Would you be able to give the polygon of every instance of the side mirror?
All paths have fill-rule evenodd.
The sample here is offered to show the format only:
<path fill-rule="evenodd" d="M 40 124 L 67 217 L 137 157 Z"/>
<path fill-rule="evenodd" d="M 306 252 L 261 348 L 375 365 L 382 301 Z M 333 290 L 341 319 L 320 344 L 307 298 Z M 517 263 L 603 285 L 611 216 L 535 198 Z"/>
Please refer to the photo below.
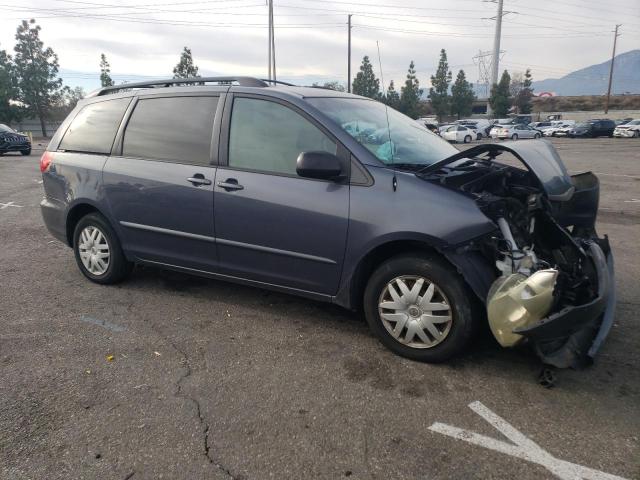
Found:
<path fill-rule="evenodd" d="M 344 178 L 341 161 L 336 155 L 322 151 L 309 151 L 305 152 L 301 152 L 298 157 L 296 170 L 298 175 L 302 177 L 327 180 L 339 180 Z"/>

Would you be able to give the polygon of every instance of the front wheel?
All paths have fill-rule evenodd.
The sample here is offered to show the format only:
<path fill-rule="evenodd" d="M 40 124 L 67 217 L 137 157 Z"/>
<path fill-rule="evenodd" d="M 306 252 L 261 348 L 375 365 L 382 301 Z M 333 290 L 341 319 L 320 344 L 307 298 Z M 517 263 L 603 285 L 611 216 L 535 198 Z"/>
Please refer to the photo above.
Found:
<path fill-rule="evenodd" d="M 515 141 L 518 140 L 518 136 L 517 134 L 513 134 L 511 137 L 511 139 Z"/>
<path fill-rule="evenodd" d="M 633 138 L 640 138 L 640 130 L 636 130 L 635 132 L 634 130 Z"/>
<path fill-rule="evenodd" d="M 82 218 L 75 227 L 73 239 L 73 248 L 77 264 L 83 274 L 91 281 L 101 284 L 113 284 L 121 281 L 128 276 L 133 267 L 132 263 L 126 260 L 115 232 L 105 218 L 97 213 L 91 213 Z"/>
<path fill-rule="evenodd" d="M 434 363 L 446 361 L 465 349 L 471 340 L 476 322 L 470 292 L 453 267 L 441 259 L 416 253 L 394 257 L 383 263 L 372 275 L 365 290 L 364 301 L 365 315 L 370 328 L 384 345 L 397 354 L 415 360 Z"/>
<path fill-rule="evenodd" d="M 539 136 L 541 135 L 536 133 L 534 136 L 534 139 L 540 139 L 541 136 Z"/>
<path fill-rule="evenodd" d="M 464 137 L 464 143 L 470 143 L 472 140 L 471 136 L 468 135 Z"/>

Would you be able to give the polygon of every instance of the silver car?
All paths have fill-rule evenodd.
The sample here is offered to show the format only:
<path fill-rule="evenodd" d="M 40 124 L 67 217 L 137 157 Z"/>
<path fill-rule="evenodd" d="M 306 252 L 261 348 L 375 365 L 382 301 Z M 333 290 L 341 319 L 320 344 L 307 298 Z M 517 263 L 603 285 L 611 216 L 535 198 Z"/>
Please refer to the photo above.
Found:
<path fill-rule="evenodd" d="M 522 124 L 514 124 L 512 125 L 503 125 L 498 127 L 494 127 L 491 131 L 491 138 L 518 140 L 519 139 L 539 139 L 543 134 L 538 130 Z"/>

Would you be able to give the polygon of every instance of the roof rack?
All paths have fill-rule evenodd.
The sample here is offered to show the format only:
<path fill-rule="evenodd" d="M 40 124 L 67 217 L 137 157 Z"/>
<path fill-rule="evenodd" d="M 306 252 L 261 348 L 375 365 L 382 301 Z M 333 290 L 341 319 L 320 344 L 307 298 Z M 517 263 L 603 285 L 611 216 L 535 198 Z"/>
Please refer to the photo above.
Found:
<path fill-rule="evenodd" d="M 236 83 L 241 86 L 252 87 L 268 87 L 269 83 L 273 83 L 291 85 L 283 82 L 272 80 L 265 80 L 244 76 L 231 76 L 227 77 L 203 77 L 175 78 L 163 80 L 156 80 L 115 85 L 101 88 L 91 93 L 86 97 L 91 97 L 100 96 L 119 91 L 126 90 L 144 88 L 157 88 L 168 87 L 176 85 L 213 83 L 226 84 Z"/>
<path fill-rule="evenodd" d="M 296 85 L 286 82 L 277 80 L 263 79 L 259 79 L 262 81 L 271 84 L 278 84 L 288 86 L 296 86 Z"/>

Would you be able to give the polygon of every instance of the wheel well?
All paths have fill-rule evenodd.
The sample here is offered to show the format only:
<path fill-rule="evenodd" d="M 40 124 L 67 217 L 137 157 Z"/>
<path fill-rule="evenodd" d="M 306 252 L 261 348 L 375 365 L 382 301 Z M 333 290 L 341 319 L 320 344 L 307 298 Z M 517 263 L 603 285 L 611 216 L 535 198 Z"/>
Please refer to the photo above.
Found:
<path fill-rule="evenodd" d="M 431 255 L 436 255 L 449 263 L 447 259 L 442 255 L 432 246 L 424 242 L 409 240 L 399 240 L 383 244 L 377 247 L 370 252 L 361 260 L 356 269 L 351 281 L 351 308 L 355 310 L 362 310 L 363 297 L 367 282 L 374 270 L 383 262 L 394 256 L 411 252 L 422 253 L 427 253 Z"/>
<path fill-rule="evenodd" d="M 73 246 L 73 234 L 76 226 L 80 219 L 90 213 L 97 212 L 99 213 L 99 210 L 91 205 L 87 204 L 78 204 L 71 209 L 67 216 L 66 226 L 66 230 L 67 242 L 69 246 Z"/>

